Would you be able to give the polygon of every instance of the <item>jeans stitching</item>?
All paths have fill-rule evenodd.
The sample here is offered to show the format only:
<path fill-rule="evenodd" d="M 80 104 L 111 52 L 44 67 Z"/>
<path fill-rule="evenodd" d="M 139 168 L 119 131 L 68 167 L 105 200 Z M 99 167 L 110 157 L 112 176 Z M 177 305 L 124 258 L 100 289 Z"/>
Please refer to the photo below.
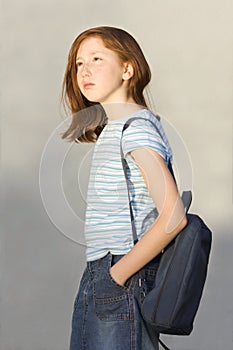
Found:
<path fill-rule="evenodd" d="M 87 281 L 86 286 L 83 290 L 84 300 L 84 313 L 82 329 L 82 346 L 83 350 L 87 349 L 86 348 L 86 343 L 87 345 L 86 338 L 86 326 L 87 320 L 88 302 L 88 297 L 89 285 L 90 287 L 92 280 L 91 282 L 91 277 L 90 275 Z"/>
<path fill-rule="evenodd" d="M 94 277 L 94 296 L 95 310 L 96 314 L 100 319 L 104 321 L 112 320 L 129 320 L 130 318 L 129 305 L 129 301 L 128 288 L 119 285 L 112 279 L 109 271 L 111 266 L 112 259 L 112 255 L 108 255 L 102 265 L 96 273 Z M 98 288 L 105 287 L 100 283 L 108 283 L 109 289 L 109 295 L 102 297 L 101 294 L 101 290 L 96 289 Z M 114 291 L 119 293 L 119 295 L 113 295 Z M 116 310 L 114 310 L 114 304 L 116 304 Z M 114 312 L 109 311 L 113 308 Z M 124 302 L 124 304 L 121 303 Z"/>
<path fill-rule="evenodd" d="M 75 334 L 74 341 L 71 348 L 73 350 L 79 348 L 83 350 L 90 350 L 95 348 L 95 338 L 94 333 L 87 334 L 87 331 L 92 329 L 94 327 L 93 322 L 98 322 L 101 328 L 105 329 L 105 323 L 109 321 L 116 322 L 114 325 L 120 329 L 125 329 L 125 327 L 129 327 L 127 332 L 128 346 L 125 345 L 124 339 L 119 340 L 119 337 L 114 339 L 120 342 L 121 346 L 130 350 L 138 350 L 142 348 L 142 345 L 147 347 L 144 342 L 143 339 L 150 342 L 150 335 L 145 334 L 145 338 L 139 340 L 140 332 L 140 324 L 144 325 L 144 321 L 141 319 L 140 308 L 140 289 L 139 278 L 142 278 L 142 285 L 144 285 L 145 281 L 143 281 L 145 269 L 139 273 L 137 273 L 130 279 L 127 292 L 125 292 L 128 300 L 127 312 L 126 316 L 118 311 L 124 310 L 124 306 L 121 303 L 124 301 L 119 301 L 121 305 L 119 309 L 114 311 L 116 319 L 112 319 L 109 313 L 111 307 L 105 309 L 105 305 L 99 306 L 102 314 L 99 318 L 94 305 L 94 288 L 93 284 L 97 279 L 98 281 L 99 269 L 105 270 L 105 274 L 108 264 L 107 264 L 109 257 L 106 258 L 90 266 L 87 276 L 80 292 L 82 296 L 82 304 L 80 299 L 80 302 L 77 306 L 76 313 L 80 327 L 78 331 L 75 324 L 74 326 L 73 333 Z M 104 349 L 105 339 L 99 333 L 97 337 L 100 345 L 97 349 Z M 158 349 L 157 340 L 153 337 L 152 341 L 155 347 L 152 348 Z M 107 310 L 107 317 L 103 320 L 101 319 L 104 314 L 105 310 Z M 111 294 L 111 290 L 110 283 L 109 281 L 108 286 L 110 289 L 109 297 Z M 101 296 L 101 291 L 99 288 L 99 296 Z M 151 281 L 153 276 L 148 276 Z M 113 305 L 111 310 L 115 310 Z M 108 326 L 107 327 L 111 327 L 111 322 Z M 80 308 L 83 312 L 79 312 Z M 119 326 L 117 323 L 119 320 Z M 122 323 L 123 321 L 127 323 Z M 119 289 L 118 292 L 120 294 Z"/>

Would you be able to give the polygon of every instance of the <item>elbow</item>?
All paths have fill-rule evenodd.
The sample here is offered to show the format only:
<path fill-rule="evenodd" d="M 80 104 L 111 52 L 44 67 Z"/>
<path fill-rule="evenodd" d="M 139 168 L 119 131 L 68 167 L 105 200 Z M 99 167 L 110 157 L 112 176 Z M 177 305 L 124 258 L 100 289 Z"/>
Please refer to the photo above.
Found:
<path fill-rule="evenodd" d="M 188 220 L 186 214 L 182 215 L 182 218 L 179 219 L 181 220 L 177 220 L 177 221 L 175 225 L 172 230 L 171 229 L 169 233 L 173 234 L 175 236 L 179 233 L 187 226 L 188 222 Z"/>
<path fill-rule="evenodd" d="M 188 223 L 188 220 L 186 215 L 185 213 L 179 218 L 180 219 L 176 218 L 175 222 L 168 224 L 166 228 L 165 232 L 171 234 L 175 236 L 181 231 L 185 228 Z"/>

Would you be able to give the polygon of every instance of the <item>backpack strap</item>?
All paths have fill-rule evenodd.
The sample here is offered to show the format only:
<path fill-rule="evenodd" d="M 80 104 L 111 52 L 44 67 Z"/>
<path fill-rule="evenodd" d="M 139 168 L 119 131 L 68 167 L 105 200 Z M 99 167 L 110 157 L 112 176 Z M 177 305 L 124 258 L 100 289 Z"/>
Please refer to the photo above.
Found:
<path fill-rule="evenodd" d="M 155 123 L 149 119 L 141 117 L 133 117 L 129 119 L 128 119 L 124 125 L 122 131 L 122 137 L 124 132 L 134 120 L 142 119 L 143 120 L 151 122 L 151 123 L 158 133 L 163 141 L 164 141 L 164 139 L 159 129 Z M 169 157 L 168 163 L 168 167 L 172 175 L 175 182 L 176 184 L 176 181 L 173 170 L 170 158 Z M 121 143 L 121 154 L 123 157 L 124 158 L 122 147 L 122 141 Z M 126 163 L 127 165 L 127 162 Z"/>
<path fill-rule="evenodd" d="M 164 344 L 160 338 L 158 340 L 161 346 L 166 350 L 170 350 L 171 349 L 167 347 L 165 343 Z"/>
<path fill-rule="evenodd" d="M 163 136 L 162 136 L 160 131 L 155 123 L 148 119 L 139 117 L 134 117 L 127 120 L 127 121 L 124 125 L 122 130 L 121 143 L 120 142 L 121 148 L 120 146 L 121 156 L 122 166 L 123 168 L 126 181 L 129 205 L 131 221 L 132 231 L 134 244 L 138 243 L 138 238 L 135 225 L 132 206 L 131 204 L 129 186 L 129 181 L 127 177 L 127 162 L 125 158 L 124 157 L 122 146 L 122 140 L 123 132 L 129 127 L 130 123 L 137 119 L 143 119 L 151 122 L 163 140 Z M 192 198 L 192 192 L 190 191 L 183 191 L 181 199 L 182 199 L 185 208 L 186 214 L 191 204 Z M 168 164 L 168 168 L 176 184 L 177 184 L 176 181 L 173 170 L 170 158 L 169 157 Z M 166 350 L 170 350 L 162 341 L 160 338 L 158 340 L 161 346 Z"/>
<path fill-rule="evenodd" d="M 130 200 L 129 187 L 126 170 L 127 168 L 127 162 L 125 158 L 124 157 L 122 146 L 122 137 L 124 132 L 134 120 L 141 119 L 151 122 L 151 123 L 156 130 L 159 134 L 162 139 L 163 140 L 164 140 L 162 135 L 160 131 L 155 122 L 154 122 L 149 119 L 141 117 L 133 117 L 129 119 L 128 119 L 126 123 L 124 125 L 122 130 L 121 143 L 121 157 L 122 165 L 124 172 L 127 185 L 129 202 L 130 204 L 130 209 L 131 221 L 132 223 L 134 219 L 133 217 L 133 213 Z M 189 190 L 187 191 L 183 191 L 182 194 L 181 198 L 185 209 L 186 214 L 187 213 L 190 207 L 192 200 L 192 192 L 193 191 Z M 168 168 L 170 172 L 173 177 L 175 183 L 177 186 L 177 184 L 173 170 L 173 169 L 170 157 L 168 163 Z M 134 224 L 132 227 L 133 232 L 134 242 L 138 242 L 135 226 Z"/>

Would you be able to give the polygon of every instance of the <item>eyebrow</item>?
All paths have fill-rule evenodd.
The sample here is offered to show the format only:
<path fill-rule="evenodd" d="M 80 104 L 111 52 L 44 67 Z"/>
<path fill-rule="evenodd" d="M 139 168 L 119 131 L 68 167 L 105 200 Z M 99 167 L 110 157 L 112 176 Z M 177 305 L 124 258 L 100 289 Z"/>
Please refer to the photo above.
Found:
<path fill-rule="evenodd" d="M 104 52 L 98 51 L 93 51 L 95 52 L 91 52 L 90 55 L 95 55 L 93 54 L 101 53 L 101 54 Z M 82 58 L 83 57 L 78 57 L 77 56 L 76 61 Z"/>

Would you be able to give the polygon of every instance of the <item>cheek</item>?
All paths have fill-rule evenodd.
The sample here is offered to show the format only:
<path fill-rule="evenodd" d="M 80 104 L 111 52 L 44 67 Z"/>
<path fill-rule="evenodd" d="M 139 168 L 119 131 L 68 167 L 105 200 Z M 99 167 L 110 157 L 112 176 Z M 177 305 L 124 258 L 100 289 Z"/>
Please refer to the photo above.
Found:
<path fill-rule="evenodd" d="M 79 86 L 81 79 L 81 74 L 80 73 L 76 73 L 76 79 Z"/>
<path fill-rule="evenodd" d="M 81 91 L 82 92 L 83 92 L 82 89 L 82 84 L 81 83 L 82 79 L 79 73 L 78 75 L 77 73 L 76 78 L 77 84 L 79 88 Z"/>

